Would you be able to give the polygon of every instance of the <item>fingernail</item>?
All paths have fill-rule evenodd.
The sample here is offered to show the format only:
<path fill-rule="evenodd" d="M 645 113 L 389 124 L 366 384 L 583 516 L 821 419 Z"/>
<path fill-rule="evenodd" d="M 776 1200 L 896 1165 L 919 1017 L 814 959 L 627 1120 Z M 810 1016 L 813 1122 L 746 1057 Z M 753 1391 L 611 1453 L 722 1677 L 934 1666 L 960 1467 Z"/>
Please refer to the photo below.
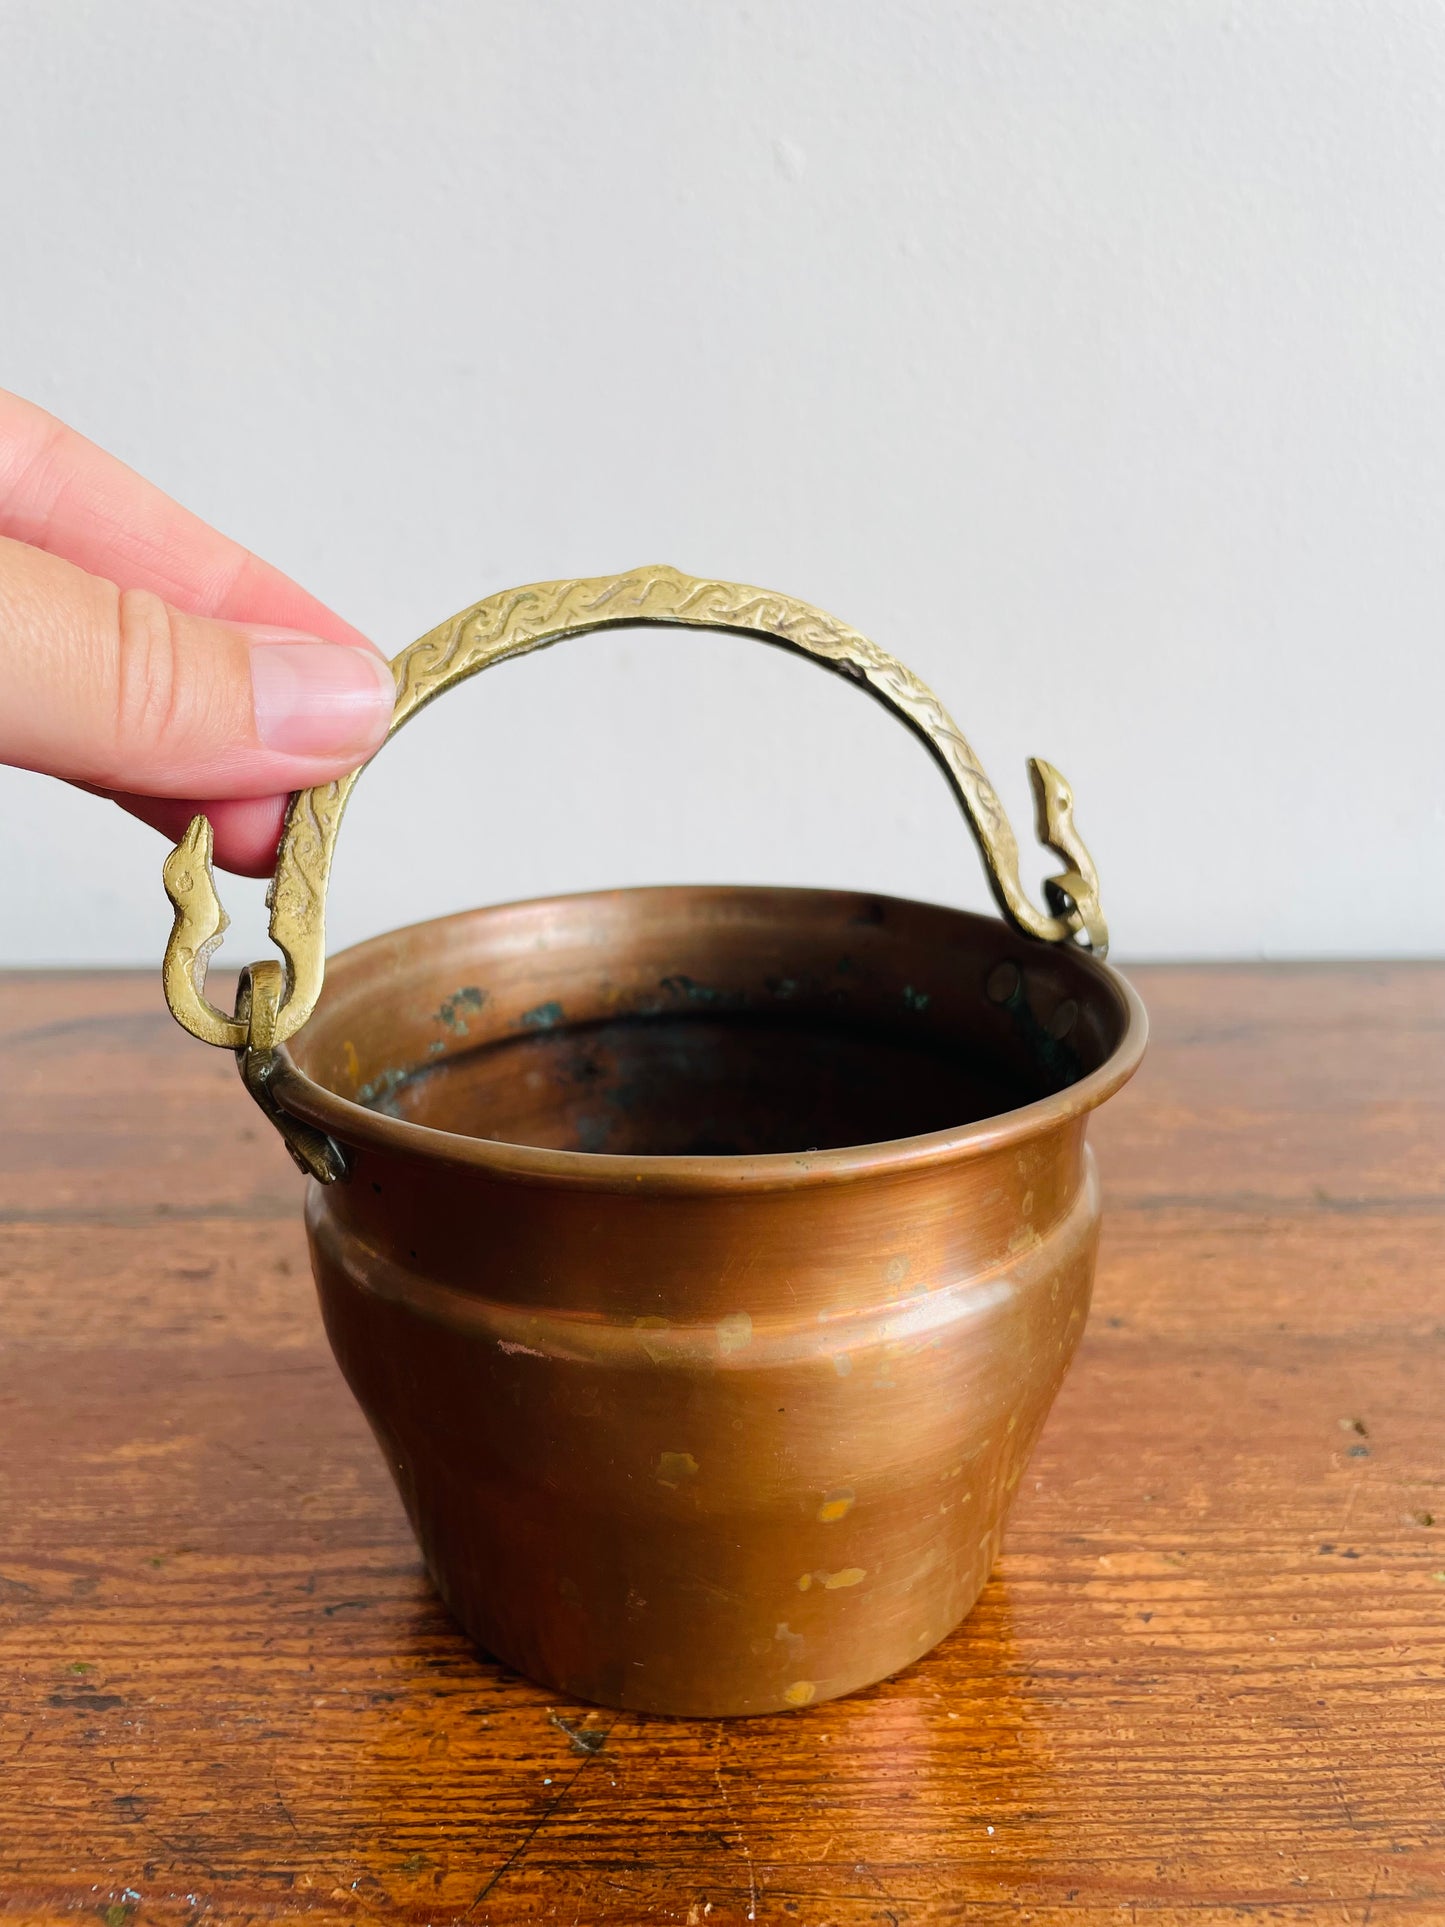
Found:
<path fill-rule="evenodd" d="M 289 754 L 327 756 L 369 752 L 377 745 L 393 710 L 396 690 L 389 664 L 370 649 L 326 642 L 290 630 L 248 628 L 256 734 L 264 747 Z"/>

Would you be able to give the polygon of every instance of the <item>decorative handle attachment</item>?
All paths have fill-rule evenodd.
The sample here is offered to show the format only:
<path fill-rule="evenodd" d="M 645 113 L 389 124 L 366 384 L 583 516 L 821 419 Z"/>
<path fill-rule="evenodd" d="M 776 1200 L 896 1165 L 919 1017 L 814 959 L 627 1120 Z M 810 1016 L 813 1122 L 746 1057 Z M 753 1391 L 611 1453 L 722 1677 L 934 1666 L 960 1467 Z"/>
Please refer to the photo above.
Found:
<path fill-rule="evenodd" d="M 1045 942 L 1082 941 L 1099 957 L 1108 949 L 1095 868 L 1074 826 L 1072 792 L 1056 768 L 1037 758 L 1029 762 L 1039 838 L 1067 867 L 1045 883 L 1048 915 L 1029 902 L 1018 876 L 1018 844 L 1001 802 L 963 735 L 926 684 L 859 632 L 801 601 L 752 587 L 693 578 L 660 565 L 617 576 L 543 583 L 490 596 L 412 643 L 393 663 L 398 695 L 389 736 L 442 692 L 493 664 L 605 626 L 676 624 L 746 633 L 807 656 L 860 683 L 905 723 L 932 752 L 966 815 L 1001 912 L 1018 931 Z M 244 981 L 236 1015 L 228 1017 L 204 996 L 207 965 L 228 924 L 211 875 L 212 833 L 206 817 L 197 816 L 165 862 L 163 880 L 176 915 L 163 966 L 167 1002 L 178 1023 L 204 1042 L 238 1051 L 253 1095 L 265 1084 L 247 1073 L 245 1059 L 260 1051 L 266 1057 L 305 1025 L 320 995 L 325 967 L 324 905 L 337 834 L 357 773 L 292 796 L 269 895 L 271 936 L 286 960 L 284 984 L 277 984 L 277 965 L 257 965 Z M 266 1037 L 258 1037 L 252 984 L 264 993 Z M 315 1168 L 288 1134 L 288 1142 L 308 1170 Z"/>

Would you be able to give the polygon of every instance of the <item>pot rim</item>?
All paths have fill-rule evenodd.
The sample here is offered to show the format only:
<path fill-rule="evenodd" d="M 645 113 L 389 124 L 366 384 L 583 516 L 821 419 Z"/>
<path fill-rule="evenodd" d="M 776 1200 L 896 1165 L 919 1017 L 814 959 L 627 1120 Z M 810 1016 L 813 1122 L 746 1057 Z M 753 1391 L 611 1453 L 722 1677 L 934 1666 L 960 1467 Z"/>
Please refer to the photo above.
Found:
<path fill-rule="evenodd" d="M 1137 992 L 1119 971 L 1081 948 L 1069 947 L 1070 963 L 1094 979 L 1122 1014 L 1120 1040 L 1102 1064 L 1060 1092 L 968 1124 L 914 1136 L 816 1151 L 702 1155 L 596 1153 L 521 1145 L 451 1132 L 374 1111 L 317 1083 L 296 1063 L 288 1044 L 277 1050 L 278 1068 L 271 1090 L 284 1109 L 324 1130 L 344 1145 L 476 1170 L 509 1181 L 644 1193 L 659 1191 L 715 1192 L 786 1189 L 908 1173 L 957 1159 L 973 1158 L 1040 1135 L 1083 1117 L 1120 1089 L 1135 1073 L 1147 1043 L 1148 1018 Z M 999 919 L 961 908 L 880 894 L 782 885 L 641 885 L 561 894 L 463 910 L 388 931 L 336 953 L 333 966 L 408 931 L 436 928 L 467 918 L 560 904 L 579 905 L 639 896 L 696 895 L 699 889 L 783 899 L 833 899 L 840 904 L 868 901 L 939 910 L 971 923 L 1000 927 Z M 1019 946 L 1041 952 L 1060 949 L 1018 934 Z"/>

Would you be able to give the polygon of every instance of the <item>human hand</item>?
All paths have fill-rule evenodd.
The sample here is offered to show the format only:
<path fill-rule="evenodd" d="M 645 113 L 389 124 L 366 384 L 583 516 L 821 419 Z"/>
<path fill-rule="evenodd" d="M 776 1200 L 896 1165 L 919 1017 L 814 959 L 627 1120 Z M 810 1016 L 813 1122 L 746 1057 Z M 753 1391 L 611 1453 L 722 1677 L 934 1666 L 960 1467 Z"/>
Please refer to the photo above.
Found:
<path fill-rule="evenodd" d="M 371 756 L 384 738 L 395 698 L 390 670 L 375 646 L 283 575 L 202 523 L 137 475 L 37 407 L 0 391 L 0 761 L 60 777 L 112 799 L 174 841 L 198 810 L 211 817 L 218 863 L 246 875 L 271 873 L 288 791 L 339 778 Z"/>

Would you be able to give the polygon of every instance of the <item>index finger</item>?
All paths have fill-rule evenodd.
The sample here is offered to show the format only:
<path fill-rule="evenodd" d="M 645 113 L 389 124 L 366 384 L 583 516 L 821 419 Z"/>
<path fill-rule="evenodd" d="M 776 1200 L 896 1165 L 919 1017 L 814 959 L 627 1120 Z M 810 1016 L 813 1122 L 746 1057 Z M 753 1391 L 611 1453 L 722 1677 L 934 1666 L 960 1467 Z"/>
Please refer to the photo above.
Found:
<path fill-rule="evenodd" d="M 275 624 L 351 645 L 367 639 L 293 581 L 186 510 L 125 465 L 34 404 L 0 390 L 0 535 L 30 544 L 127 589 L 148 589 L 189 613 L 237 621 Z"/>

